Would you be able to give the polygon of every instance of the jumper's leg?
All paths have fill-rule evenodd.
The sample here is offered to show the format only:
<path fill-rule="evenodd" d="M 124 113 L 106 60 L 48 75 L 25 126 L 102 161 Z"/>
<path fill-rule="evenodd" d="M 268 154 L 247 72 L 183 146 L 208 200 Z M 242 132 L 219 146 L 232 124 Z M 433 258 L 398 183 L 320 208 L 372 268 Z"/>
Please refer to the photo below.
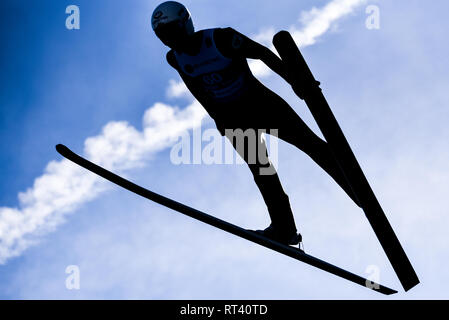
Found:
<path fill-rule="evenodd" d="M 294 219 L 288 196 L 283 189 L 277 173 L 273 165 L 269 160 L 266 146 L 264 141 L 261 136 L 261 131 L 254 129 L 249 129 L 245 130 L 239 129 L 233 130 L 227 129 L 225 134 L 236 150 L 248 165 L 253 175 L 253 177 L 260 191 L 267 206 L 273 227 L 278 230 L 282 230 L 282 233 L 289 236 L 297 232 Z"/>

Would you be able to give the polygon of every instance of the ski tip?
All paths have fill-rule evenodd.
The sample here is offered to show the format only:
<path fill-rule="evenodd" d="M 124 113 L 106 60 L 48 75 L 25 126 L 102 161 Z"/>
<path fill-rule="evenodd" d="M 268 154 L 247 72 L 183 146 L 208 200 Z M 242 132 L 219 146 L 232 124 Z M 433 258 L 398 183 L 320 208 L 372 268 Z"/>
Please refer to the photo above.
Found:
<path fill-rule="evenodd" d="M 275 45 L 280 43 L 288 39 L 292 38 L 291 34 L 287 31 L 285 30 L 281 30 L 273 36 L 273 41 L 272 41 Z"/>
<path fill-rule="evenodd" d="M 69 151 L 70 151 L 65 145 L 61 144 L 57 144 L 56 147 L 57 152 L 61 154 L 61 155 L 65 155 L 63 154 L 68 152 Z"/>

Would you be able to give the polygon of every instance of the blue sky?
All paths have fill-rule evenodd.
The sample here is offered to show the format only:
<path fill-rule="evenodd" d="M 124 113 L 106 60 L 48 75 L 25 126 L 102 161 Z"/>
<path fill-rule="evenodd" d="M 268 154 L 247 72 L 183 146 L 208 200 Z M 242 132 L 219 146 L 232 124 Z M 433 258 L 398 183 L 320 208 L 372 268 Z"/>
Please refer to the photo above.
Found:
<path fill-rule="evenodd" d="M 172 93 L 179 76 L 164 62 L 166 49 L 152 33 L 148 20 L 158 1 L 80 1 L 76 2 L 47 1 L 2 1 L 0 5 L 1 42 L 0 57 L 0 169 L 3 178 L 0 187 L 0 299 L 100 298 L 146 299 L 380 299 L 380 295 L 173 212 L 104 182 L 62 160 L 53 147 L 60 142 L 150 189 L 247 228 L 262 228 L 269 224 L 266 208 L 247 167 L 239 165 L 173 165 L 169 156 L 177 134 L 202 122 L 204 129 L 213 125 L 189 95 Z M 228 25 L 266 44 L 273 31 L 284 29 L 295 31 L 308 61 L 388 217 L 422 281 L 415 289 L 392 297 L 402 299 L 447 299 L 449 244 L 446 234 L 449 181 L 448 114 L 448 87 L 447 2 L 440 0 L 423 5 L 422 1 L 231 1 L 223 2 L 198 0 L 184 2 L 190 9 L 197 29 Z M 370 264 L 379 268 L 381 283 L 399 289 L 400 285 L 363 214 L 314 163 L 293 146 L 279 142 L 279 174 L 290 200 L 308 252 L 363 276 Z M 263 73 L 259 65 L 251 65 L 262 82 L 282 96 L 315 131 L 319 131 L 307 109 L 280 77 Z M 81 30 L 65 29 L 65 8 L 72 3 L 80 6 Z M 65 285 L 67 265 L 80 266 L 80 290 L 67 290 Z M 377 5 L 380 10 L 380 30 L 368 30 L 365 26 L 367 5 Z"/>

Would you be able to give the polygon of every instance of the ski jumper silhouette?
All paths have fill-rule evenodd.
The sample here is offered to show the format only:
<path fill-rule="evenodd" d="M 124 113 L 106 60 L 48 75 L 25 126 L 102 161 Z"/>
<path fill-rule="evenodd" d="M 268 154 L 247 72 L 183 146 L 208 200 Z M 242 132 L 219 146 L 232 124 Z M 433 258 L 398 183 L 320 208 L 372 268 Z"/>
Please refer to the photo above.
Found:
<path fill-rule="evenodd" d="M 359 205 L 343 173 L 335 159 L 328 144 L 314 133 L 282 98 L 262 84 L 252 73 L 247 62 L 247 58 L 261 60 L 273 71 L 289 82 L 288 76 L 281 59 L 269 49 L 229 27 L 200 30 L 195 32 L 190 14 L 182 4 L 174 1 L 167 1 L 159 5 L 154 11 L 152 17 L 152 27 L 159 39 L 171 49 L 166 56 L 167 62 L 177 71 L 192 94 L 202 105 L 213 119 L 220 133 L 228 138 L 234 147 L 247 164 L 262 195 L 272 221 L 268 228 L 256 231 L 283 244 L 296 245 L 301 241 L 301 235 L 297 233 L 294 217 L 287 195 L 284 191 L 277 173 L 269 160 L 265 143 L 260 133 L 276 130 L 278 137 L 302 150 L 333 178 L 355 203 Z M 256 133 L 256 139 L 245 139 L 245 133 L 249 129 Z M 243 149 L 237 142 L 244 140 Z"/>

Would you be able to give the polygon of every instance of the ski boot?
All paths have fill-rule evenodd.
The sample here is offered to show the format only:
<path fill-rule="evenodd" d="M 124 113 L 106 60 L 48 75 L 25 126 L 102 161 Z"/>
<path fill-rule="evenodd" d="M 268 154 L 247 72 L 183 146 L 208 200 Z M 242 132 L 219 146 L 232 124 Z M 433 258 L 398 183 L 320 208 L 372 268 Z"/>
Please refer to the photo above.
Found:
<path fill-rule="evenodd" d="M 256 230 L 255 232 L 263 236 L 275 241 L 286 245 L 293 246 L 299 245 L 300 250 L 302 250 L 300 244 L 302 241 L 302 237 L 300 233 L 296 233 L 296 231 L 290 232 L 287 233 L 282 230 L 280 230 L 276 228 L 271 224 L 270 226 L 263 230 Z"/>

